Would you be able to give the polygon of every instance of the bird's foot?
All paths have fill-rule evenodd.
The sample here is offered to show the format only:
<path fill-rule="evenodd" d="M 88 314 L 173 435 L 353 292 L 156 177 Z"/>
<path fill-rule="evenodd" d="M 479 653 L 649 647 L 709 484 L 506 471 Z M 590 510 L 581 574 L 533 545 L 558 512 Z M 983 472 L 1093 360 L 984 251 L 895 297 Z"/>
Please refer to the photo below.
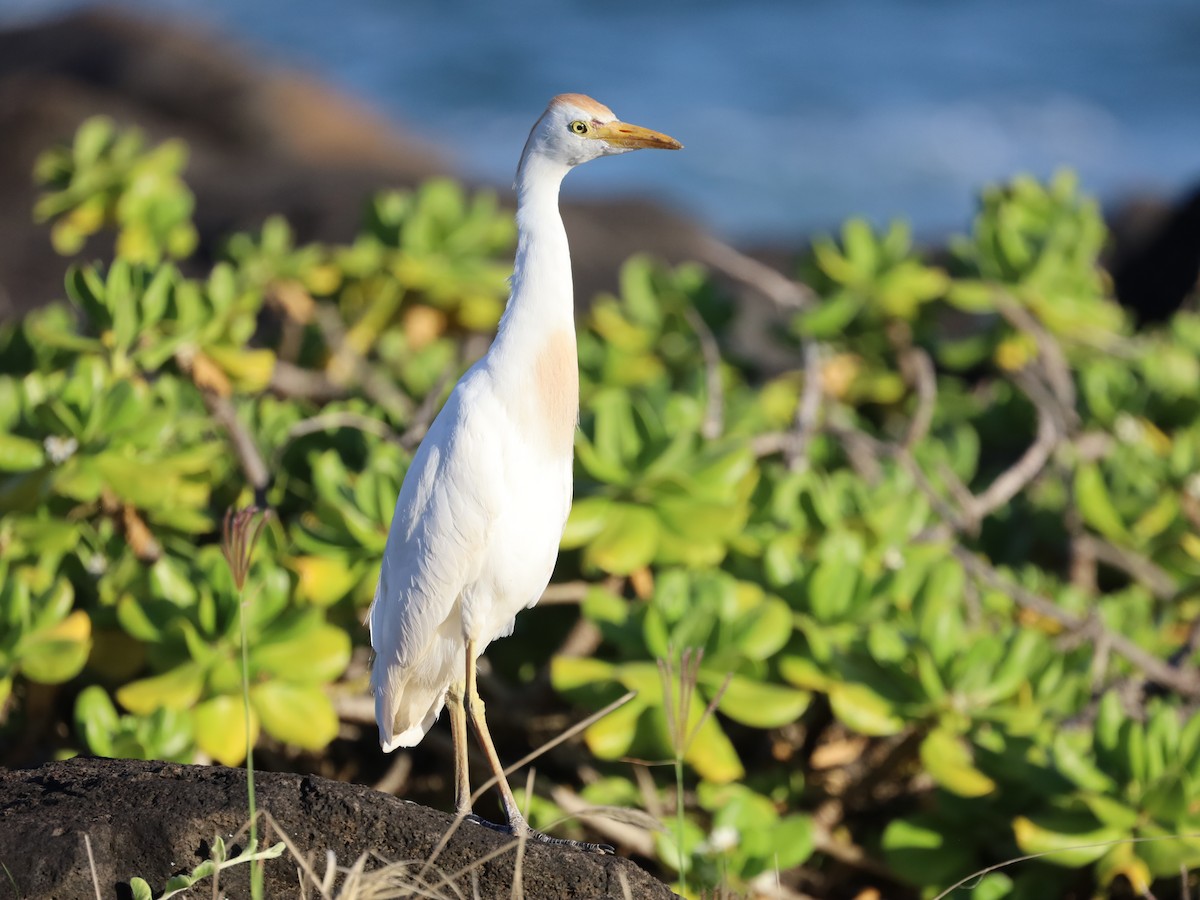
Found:
<path fill-rule="evenodd" d="M 547 845 L 567 847 L 584 851 L 609 855 L 615 855 L 615 848 L 610 845 L 553 837 L 533 829 L 522 818 L 503 825 L 491 822 L 472 813 L 465 816 L 465 820 L 498 832 L 516 837 L 523 837 L 527 840 Z"/>

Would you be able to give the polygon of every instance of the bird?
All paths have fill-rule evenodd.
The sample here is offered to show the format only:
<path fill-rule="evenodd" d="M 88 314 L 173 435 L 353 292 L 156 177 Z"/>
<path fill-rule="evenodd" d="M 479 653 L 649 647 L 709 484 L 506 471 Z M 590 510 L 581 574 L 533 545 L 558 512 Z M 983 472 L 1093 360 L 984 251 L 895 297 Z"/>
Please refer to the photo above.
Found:
<path fill-rule="evenodd" d="M 608 107 L 581 93 L 556 95 L 532 128 L 521 155 L 515 179 L 517 243 L 508 301 L 489 349 L 457 382 L 415 453 L 398 494 L 368 620 L 373 653 L 371 684 L 382 751 L 418 745 L 447 704 L 455 754 L 455 815 L 495 829 L 542 842 L 611 853 L 611 847 L 550 837 L 531 828 L 519 809 L 490 736 L 477 683 L 477 660 L 492 640 L 512 634 L 517 613 L 536 604 L 549 582 L 572 501 L 573 446 L 579 411 L 578 370 L 570 249 L 558 204 L 561 183 L 571 168 L 594 159 L 641 149 L 682 149 L 682 143 L 657 131 L 620 121 Z M 468 768 L 468 720 L 494 774 L 507 824 L 498 826 L 473 815 Z"/>

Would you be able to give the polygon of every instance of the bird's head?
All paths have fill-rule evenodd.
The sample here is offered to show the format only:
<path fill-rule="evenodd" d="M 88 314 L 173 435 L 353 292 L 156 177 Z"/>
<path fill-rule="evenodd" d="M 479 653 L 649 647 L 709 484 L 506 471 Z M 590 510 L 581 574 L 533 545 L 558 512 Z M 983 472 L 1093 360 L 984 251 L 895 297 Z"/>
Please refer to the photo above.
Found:
<path fill-rule="evenodd" d="M 648 128 L 619 121 L 609 108 L 582 94 L 567 93 L 555 96 L 531 132 L 522 157 L 522 164 L 535 155 L 562 166 L 571 167 L 601 156 L 617 154 L 639 149 L 682 149 L 682 144 L 673 138 Z"/>

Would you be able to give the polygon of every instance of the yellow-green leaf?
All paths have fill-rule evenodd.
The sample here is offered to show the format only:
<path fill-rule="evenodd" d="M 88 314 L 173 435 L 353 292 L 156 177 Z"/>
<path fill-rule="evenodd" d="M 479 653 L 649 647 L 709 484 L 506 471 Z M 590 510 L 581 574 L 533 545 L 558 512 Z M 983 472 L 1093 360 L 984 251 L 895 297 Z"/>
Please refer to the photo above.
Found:
<path fill-rule="evenodd" d="M 775 728 L 796 721 L 808 707 L 811 697 L 809 692 L 781 685 L 759 681 L 736 675 L 731 678 L 718 706 L 719 712 L 740 723 L 762 729 Z M 723 680 L 704 674 L 703 679 L 710 690 L 715 690 Z"/>
<path fill-rule="evenodd" d="M 1104 536 L 1119 541 L 1126 536 L 1126 528 L 1111 498 L 1103 476 L 1098 466 L 1092 462 L 1080 465 L 1076 473 L 1074 484 L 1077 503 L 1086 523 Z"/>
<path fill-rule="evenodd" d="M 289 565 L 299 576 L 296 590 L 298 598 L 317 606 L 329 606 L 348 594 L 358 582 L 359 574 L 344 557 L 330 556 L 298 556 L 289 561 Z"/>
<path fill-rule="evenodd" d="M 645 703 L 636 698 L 620 707 L 592 725 L 585 731 L 584 737 L 589 750 L 596 756 L 602 759 L 617 759 L 627 754 L 637 733 L 637 721 L 646 709 Z"/>
<path fill-rule="evenodd" d="M 975 767 L 968 747 L 962 738 L 943 728 L 935 728 L 922 741 L 919 753 L 923 764 L 936 783 L 952 793 L 965 797 L 978 797 L 987 795 L 995 790 L 996 784 L 992 779 Z"/>
<path fill-rule="evenodd" d="M 54 626 L 39 633 L 20 645 L 21 672 L 33 681 L 49 684 L 62 683 L 74 677 L 86 663 L 91 646 L 91 621 L 84 610 L 76 610 Z"/>
<path fill-rule="evenodd" d="M 837 683 L 829 686 L 829 698 L 834 715 L 845 725 L 858 733 L 870 736 L 887 736 L 896 734 L 904 727 L 904 721 L 896 713 L 892 705 L 887 700 L 864 685 L 856 683 Z"/>
<path fill-rule="evenodd" d="M 316 685 L 302 685 L 276 680 L 258 684 L 251 688 L 251 705 L 261 720 L 264 729 L 275 738 L 305 749 L 322 750 L 337 735 L 338 719 L 330 699 L 322 688 Z"/>
<path fill-rule="evenodd" d="M 655 515 L 646 508 L 626 504 L 614 505 L 612 513 L 603 529 L 585 549 L 585 560 L 590 565 L 613 574 L 625 575 L 649 563 L 654 557 L 657 548 L 659 524 Z"/>
<path fill-rule="evenodd" d="M 196 663 L 188 662 L 160 675 L 134 681 L 119 688 L 116 693 L 118 701 L 126 709 L 138 715 L 148 715 L 160 708 L 183 710 L 191 708 L 201 695 L 203 688 L 203 671 Z"/>
<path fill-rule="evenodd" d="M 45 455 L 42 445 L 31 439 L 0 431 L 0 471 L 7 472 L 20 472 L 35 469 L 45 464 Z"/>
<path fill-rule="evenodd" d="M 246 757 L 248 747 L 257 741 L 258 723 L 252 708 L 250 715 L 249 743 L 246 725 L 246 709 L 241 695 L 221 695 L 198 704 L 192 712 L 193 723 L 196 742 L 199 748 L 219 763 L 229 766 L 239 765 Z"/>
<path fill-rule="evenodd" d="M 1095 827 L 1095 820 L 1085 820 L 1081 817 L 1069 814 L 1048 814 L 1035 821 L 1029 817 L 1019 816 L 1013 821 L 1013 828 L 1017 844 L 1025 854 L 1045 853 L 1044 861 L 1070 868 L 1077 868 L 1091 863 L 1100 858 L 1110 848 L 1104 843 L 1118 840 L 1128 836 L 1125 832 L 1111 827 Z"/>

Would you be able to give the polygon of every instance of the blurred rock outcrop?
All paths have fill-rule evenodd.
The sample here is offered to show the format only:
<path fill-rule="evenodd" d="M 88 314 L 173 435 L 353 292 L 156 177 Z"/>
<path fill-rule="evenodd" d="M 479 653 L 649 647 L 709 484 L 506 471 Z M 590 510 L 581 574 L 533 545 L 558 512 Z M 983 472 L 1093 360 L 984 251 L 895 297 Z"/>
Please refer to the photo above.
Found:
<path fill-rule="evenodd" d="M 289 219 L 301 240 L 349 240 L 357 230 L 366 197 L 381 188 L 410 186 L 430 176 L 451 173 L 451 161 L 347 96 L 303 74 L 254 59 L 250 51 L 203 29 L 97 8 L 52 21 L 0 32 L 0 274 L 0 318 L 9 317 L 60 295 L 63 263 L 51 250 L 46 229 L 34 227 L 29 214 L 36 195 L 30 175 L 37 153 L 54 143 L 68 140 L 84 117 L 101 113 L 144 129 L 153 142 L 175 136 L 187 140 L 192 154 L 185 176 L 197 197 L 196 221 L 201 234 L 201 253 L 211 257 L 231 231 L 256 227 L 268 214 L 281 213 Z M 701 256 L 702 229 L 652 204 L 632 200 L 565 205 L 564 215 L 575 246 L 588 248 L 576 260 L 577 297 L 590 297 L 598 288 L 614 286 L 617 266 L 633 252 L 649 250 L 672 262 Z"/>
<path fill-rule="evenodd" d="M 1107 263 L 1113 276 L 1115 291 L 1122 305 L 1134 312 L 1140 324 L 1165 320 L 1180 307 L 1184 300 L 1200 291 L 1200 187 L 1173 203 L 1146 197 L 1127 202 L 1109 218 L 1114 241 Z"/>
<path fill-rule="evenodd" d="M 153 142 L 177 136 L 188 141 L 192 157 L 185 175 L 197 198 L 196 221 L 201 235 L 200 262 L 213 259 L 223 238 L 235 230 L 255 228 L 268 214 L 287 216 L 300 240 L 345 241 L 356 232 L 366 198 L 382 188 L 410 186 L 433 175 L 452 174 L 453 161 L 439 150 L 407 134 L 360 103 L 305 74 L 258 59 L 253 51 L 195 25 L 141 17 L 102 7 L 0 33 L 0 320 L 61 296 L 63 261 L 52 253 L 46 229 L 31 223 L 35 194 L 30 174 L 38 152 L 70 137 L 84 117 L 100 113 L 143 128 Z M 618 266 L 634 252 L 649 252 L 671 263 L 692 259 L 709 264 L 739 295 L 738 318 L 728 336 L 732 351 L 753 357 L 765 372 L 795 365 L 794 355 L 771 340 L 790 309 L 804 300 L 804 293 L 754 256 L 785 265 L 788 254 L 773 252 L 742 254 L 715 239 L 703 227 L 654 203 L 627 198 L 563 203 L 563 214 L 573 244 L 577 302 L 586 303 L 598 290 L 615 288 Z M 1199 190 L 1177 204 L 1149 200 L 1127 205 L 1115 214 L 1111 265 L 1119 298 L 1145 322 L 1163 319 L 1194 292 L 1200 264 L 1200 194 Z"/>

